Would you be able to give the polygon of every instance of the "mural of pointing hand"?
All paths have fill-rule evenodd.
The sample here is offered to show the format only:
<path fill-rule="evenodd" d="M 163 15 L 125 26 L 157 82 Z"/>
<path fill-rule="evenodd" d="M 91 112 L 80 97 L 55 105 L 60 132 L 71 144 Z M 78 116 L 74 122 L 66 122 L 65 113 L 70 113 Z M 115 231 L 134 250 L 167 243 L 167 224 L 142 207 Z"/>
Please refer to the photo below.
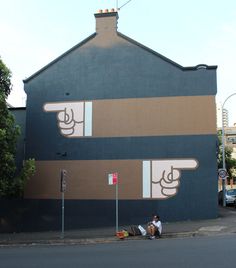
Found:
<path fill-rule="evenodd" d="M 44 104 L 43 108 L 45 112 L 56 112 L 57 114 L 58 126 L 61 134 L 66 137 L 73 137 L 92 136 L 92 102 L 56 102 L 54 103 L 48 103 Z"/>
<path fill-rule="evenodd" d="M 167 199 L 177 194 L 178 189 L 180 182 L 181 170 L 190 169 L 195 169 L 199 166 L 197 160 L 193 159 L 171 159 L 169 160 L 161 160 L 143 161 L 143 197 L 146 198 Z"/>

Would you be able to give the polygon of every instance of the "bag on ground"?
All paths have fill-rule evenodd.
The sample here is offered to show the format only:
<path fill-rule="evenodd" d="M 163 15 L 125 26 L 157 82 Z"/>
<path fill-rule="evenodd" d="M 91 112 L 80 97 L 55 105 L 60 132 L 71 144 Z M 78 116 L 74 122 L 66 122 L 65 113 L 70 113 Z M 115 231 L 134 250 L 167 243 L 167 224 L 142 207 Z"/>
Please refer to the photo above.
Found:
<path fill-rule="evenodd" d="M 138 229 L 139 229 L 142 235 L 142 236 L 146 236 L 147 232 L 141 225 L 138 225 Z"/>
<path fill-rule="evenodd" d="M 134 236 L 141 235 L 141 233 L 138 227 L 138 226 L 133 225 L 131 226 L 130 227 L 128 231 L 128 232 L 130 236 Z"/>
<path fill-rule="evenodd" d="M 116 234 L 116 235 L 118 238 L 123 239 L 129 236 L 129 234 L 127 230 L 121 230 L 123 231 L 118 231 Z"/>

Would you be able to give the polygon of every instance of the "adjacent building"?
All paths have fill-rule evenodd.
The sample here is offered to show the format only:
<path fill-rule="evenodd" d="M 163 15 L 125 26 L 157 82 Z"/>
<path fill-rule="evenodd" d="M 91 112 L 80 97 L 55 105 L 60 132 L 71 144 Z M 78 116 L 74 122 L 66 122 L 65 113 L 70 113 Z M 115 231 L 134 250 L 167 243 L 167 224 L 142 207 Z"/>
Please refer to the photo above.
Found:
<path fill-rule="evenodd" d="M 222 128 L 222 122 L 224 127 L 224 128 L 229 127 L 229 117 L 228 110 L 224 108 L 222 113 L 222 107 L 221 105 L 217 103 L 217 114 L 216 112 L 217 118 L 217 126 L 218 128 Z"/>

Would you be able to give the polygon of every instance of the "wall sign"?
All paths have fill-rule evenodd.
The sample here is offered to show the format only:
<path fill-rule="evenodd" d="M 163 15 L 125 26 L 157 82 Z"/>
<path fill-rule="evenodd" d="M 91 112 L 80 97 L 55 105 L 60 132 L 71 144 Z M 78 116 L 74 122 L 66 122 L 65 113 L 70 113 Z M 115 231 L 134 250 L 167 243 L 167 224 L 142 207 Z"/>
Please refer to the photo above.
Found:
<path fill-rule="evenodd" d="M 66 137 L 75 137 L 92 136 L 92 102 L 57 102 L 53 103 L 45 103 L 43 107 L 45 112 L 57 112 L 58 127 L 62 135 Z"/>
<path fill-rule="evenodd" d="M 143 161 L 143 175 L 142 173 L 143 181 L 143 198 L 149 198 L 166 199 L 171 197 L 177 194 L 178 189 L 180 182 L 181 170 L 188 169 L 195 169 L 199 166 L 197 160 L 193 159 L 168 159 L 166 160 L 155 160 Z"/>

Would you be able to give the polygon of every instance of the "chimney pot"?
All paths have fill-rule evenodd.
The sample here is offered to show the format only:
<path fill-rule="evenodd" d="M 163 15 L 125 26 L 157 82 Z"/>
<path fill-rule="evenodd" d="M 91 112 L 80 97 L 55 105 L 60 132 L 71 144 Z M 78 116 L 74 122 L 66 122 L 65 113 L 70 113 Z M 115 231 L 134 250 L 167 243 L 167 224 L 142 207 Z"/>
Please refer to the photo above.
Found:
<path fill-rule="evenodd" d="M 103 13 L 103 11 L 104 10 L 100 9 L 99 8 L 98 13 Z"/>
<path fill-rule="evenodd" d="M 104 12 L 107 13 L 110 11 L 107 9 L 106 8 Z"/>

